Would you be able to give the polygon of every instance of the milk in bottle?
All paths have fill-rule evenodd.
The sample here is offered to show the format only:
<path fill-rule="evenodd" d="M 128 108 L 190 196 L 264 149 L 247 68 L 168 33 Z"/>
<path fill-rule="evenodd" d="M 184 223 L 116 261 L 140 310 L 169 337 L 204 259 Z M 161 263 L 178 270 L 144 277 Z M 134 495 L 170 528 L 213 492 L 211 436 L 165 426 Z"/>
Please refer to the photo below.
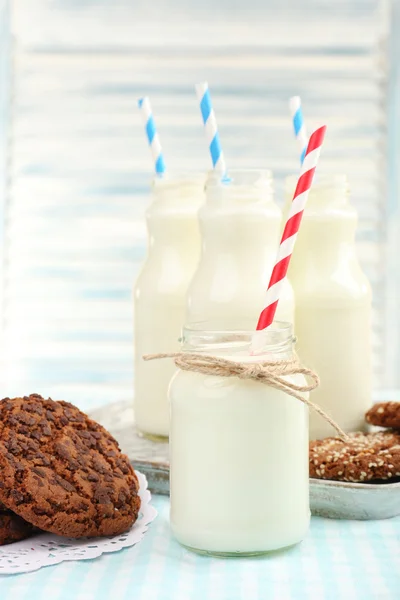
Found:
<path fill-rule="evenodd" d="M 209 175 L 206 185 L 206 201 L 199 212 L 200 227 L 202 236 L 202 249 L 201 258 L 188 292 L 187 321 L 193 322 L 212 319 L 226 318 L 232 315 L 244 318 L 253 318 L 255 324 L 264 305 L 267 287 L 277 254 L 279 242 L 280 226 L 282 216 L 279 207 L 273 202 L 272 175 L 269 171 L 255 170 L 234 170 L 229 172 L 229 179 L 222 179 L 220 174 L 213 172 Z M 293 322 L 294 312 L 294 302 L 293 293 L 290 283 L 286 280 L 277 311 L 277 319 Z"/>
<path fill-rule="evenodd" d="M 321 385 L 313 394 L 313 401 L 318 404 L 347 432 L 364 429 L 364 414 L 371 404 L 371 291 L 369 283 L 361 268 L 356 254 L 355 237 L 357 222 L 357 211 L 349 204 L 347 180 L 345 176 L 318 178 L 311 189 L 289 269 L 289 274 L 296 298 L 295 327 L 298 353 L 302 361 L 319 374 Z M 310 414 L 310 439 L 318 439 L 336 434 L 330 425 L 312 410 Z M 288 191 L 293 192 L 294 181 L 288 184 Z"/>
<path fill-rule="evenodd" d="M 155 180 L 153 191 L 153 200 L 146 214 L 148 230 L 148 255 L 134 288 L 134 326 L 135 348 L 134 403 L 136 425 L 141 432 L 153 436 L 168 436 L 169 422 L 167 392 L 169 383 L 174 371 L 174 365 L 167 361 L 156 361 L 146 362 L 141 359 L 143 354 L 159 352 L 170 352 L 178 349 L 182 327 L 185 321 L 185 306 L 187 289 L 199 260 L 200 250 L 200 236 L 198 227 L 197 212 L 203 200 L 204 180 L 203 175 L 175 177 L 167 175 Z"/>
<path fill-rule="evenodd" d="M 308 409 L 304 403 L 282 391 L 254 380 L 179 370 L 172 380 L 169 391 L 171 406 L 170 461 L 171 526 L 177 541 L 191 549 L 211 554 L 232 555 L 248 555 L 262 553 L 290 546 L 301 541 L 307 532 L 310 520 L 308 462 Z M 293 356 L 292 325 L 274 322 L 266 334 L 265 344 L 257 355 L 249 356 L 254 324 L 252 319 L 245 324 L 233 318 L 230 325 L 229 321 L 189 325 L 184 330 L 182 351 L 200 356 L 204 354 L 244 363 L 286 360 Z M 295 374 L 286 378 L 298 386 L 307 384 L 302 374 Z"/>

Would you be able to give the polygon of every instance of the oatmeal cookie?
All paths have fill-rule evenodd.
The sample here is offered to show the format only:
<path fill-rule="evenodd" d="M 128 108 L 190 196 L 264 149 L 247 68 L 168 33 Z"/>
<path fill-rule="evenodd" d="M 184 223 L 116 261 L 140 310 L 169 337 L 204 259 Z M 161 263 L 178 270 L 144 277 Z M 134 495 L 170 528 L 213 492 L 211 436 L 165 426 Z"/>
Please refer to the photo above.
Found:
<path fill-rule="evenodd" d="M 390 428 L 400 429 L 400 402 L 384 402 L 375 404 L 366 414 L 365 418 L 367 422 L 373 425 Z"/>
<path fill-rule="evenodd" d="M 310 442 L 309 451 L 310 477 L 315 478 L 353 482 L 367 482 L 373 480 L 388 480 L 400 476 L 400 433 L 387 431 L 375 433 L 350 433 L 348 441 L 344 441 L 339 438 L 328 438 Z"/>

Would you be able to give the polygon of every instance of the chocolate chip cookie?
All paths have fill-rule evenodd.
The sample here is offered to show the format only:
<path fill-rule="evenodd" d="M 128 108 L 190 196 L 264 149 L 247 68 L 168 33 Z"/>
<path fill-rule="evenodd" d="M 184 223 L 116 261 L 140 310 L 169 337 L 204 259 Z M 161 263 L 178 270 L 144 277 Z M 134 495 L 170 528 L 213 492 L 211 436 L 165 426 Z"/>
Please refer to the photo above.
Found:
<path fill-rule="evenodd" d="M 352 482 L 367 482 L 373 480 L 387 480 L 400 477 L 400 433 L 387 431 L 375 433 L 350 433 L 348 441 L 344 441 L 339 438 L 328 438 L 310 442 L 309 454 L 310 472 L 310 477 L 323 479 L 338 480 Z"/>
<path fill-rule="evenodd" d="M 0 504 L 0 546 L 25 539 L 31 535 L 34 530 L 33 526 L 4 506 L 5 505 Z"/>
<path fill-rule="evenodd" d="M 102 426 L 92 420 L 73 405 L 62 401 L 45 400 L 38 393 L 10 400 L 6 398 L 0 401 L 0 501 L 22 518 L 43 530 L 70 537 L 105 536 L 119 534 L 128 530 L 137 518 L 140 506 L 137 478 L 126 456 L 122 454 L 116 441 Z"/>
<path fill-rule="evenodd" d="M 384 402 L 375 404 L 366 414 L 365 417 L 367 422 L 373 425 L 397 429 L 400 429 L 400 402 Z"/>

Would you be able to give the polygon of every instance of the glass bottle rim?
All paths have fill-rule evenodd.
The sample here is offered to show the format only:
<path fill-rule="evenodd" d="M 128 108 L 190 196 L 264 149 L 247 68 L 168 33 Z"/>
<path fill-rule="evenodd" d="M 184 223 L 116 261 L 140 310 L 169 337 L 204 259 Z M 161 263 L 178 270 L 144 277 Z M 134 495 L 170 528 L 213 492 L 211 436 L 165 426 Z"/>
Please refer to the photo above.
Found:
<path fill-rule="evenodd" d="M 203 171 L 175 171 L 169 172 L 169 171 L 161 175 L 154 176 L 152 180 L 152 187 L 153 191 L 162 191 L 177 187 L 190 186 L 200 187 L 203 191 L 207 174 Z"/>
<path fill-rule="evenodd" d="M 223 189 L 235 189 L 244 187 L 267 188 L 272 188 L 273 178 L 272 170 L 259 168 L 240 168 L 236 169 L 230 169 L 225 177 L 219 172 L 214 170 L 207 172 L 206 189 L 218 188 Z"/>
<path fill-rule="evenodd" d="M 310 193 L 312 193 L 316 190 L 324 190 L 341 191 L 346 195 L 349 191 L 349 184 L 347 175 L 343 173 L 334 173 L 330 174 L 326 173 L 319 174 L 321 173 L 316 172 L 312 187 L 311 188 Z M 286 179 L 286 187 L 294 190 L 298 179 L 298 175 L 291 174 Z"/>
<path fill-rule="evenodd" d="M 245 351 L 249 355 L 254 337 L 258 337 L 255 354 L 260 355 L 267 353 L 277 353 L 290 350 L 294 342 L 293 327 L 290 322 L 276 321 L 267 329 L 259 331 L 255 331 L 255 322 L 251 320 L 232 319 L 232 320 L 213 320 L 189 323 L 183 327 L 181 340 L 183 351 L 208 354 L 216 352 L 225 354 Z"/>

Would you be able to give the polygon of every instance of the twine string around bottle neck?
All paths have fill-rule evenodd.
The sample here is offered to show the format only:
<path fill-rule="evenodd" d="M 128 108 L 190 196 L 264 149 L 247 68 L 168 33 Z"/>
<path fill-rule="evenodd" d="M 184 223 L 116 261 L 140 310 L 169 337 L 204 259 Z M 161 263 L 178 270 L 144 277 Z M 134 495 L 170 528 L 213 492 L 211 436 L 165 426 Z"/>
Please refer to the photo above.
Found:
<path fill-rule="evenodd" d="M 278 361 L 246 362 L 234 361 L 214 356 L 195 353 L 179 352 L 175 353 L 163 353 L 153 354 L 142 356 L 145 361 L 172 358 L 179 369 L 186 371 L 201 373 L 207 375 L 223 377 L 237 377 L 241 379 L 250 379 L 284 392 L 299 400 L 315 411 L 332 426 L 344 441 L 349 438 L 336 422 L 320 407 L 301 394 L 315 390 L 319 385 L 319 378 L 317 374 L 302 365 L 296 357 Z M 308 383 L 299 385 L 287 379 L 287 377 L 302 374 L 308 379 Z"/>

